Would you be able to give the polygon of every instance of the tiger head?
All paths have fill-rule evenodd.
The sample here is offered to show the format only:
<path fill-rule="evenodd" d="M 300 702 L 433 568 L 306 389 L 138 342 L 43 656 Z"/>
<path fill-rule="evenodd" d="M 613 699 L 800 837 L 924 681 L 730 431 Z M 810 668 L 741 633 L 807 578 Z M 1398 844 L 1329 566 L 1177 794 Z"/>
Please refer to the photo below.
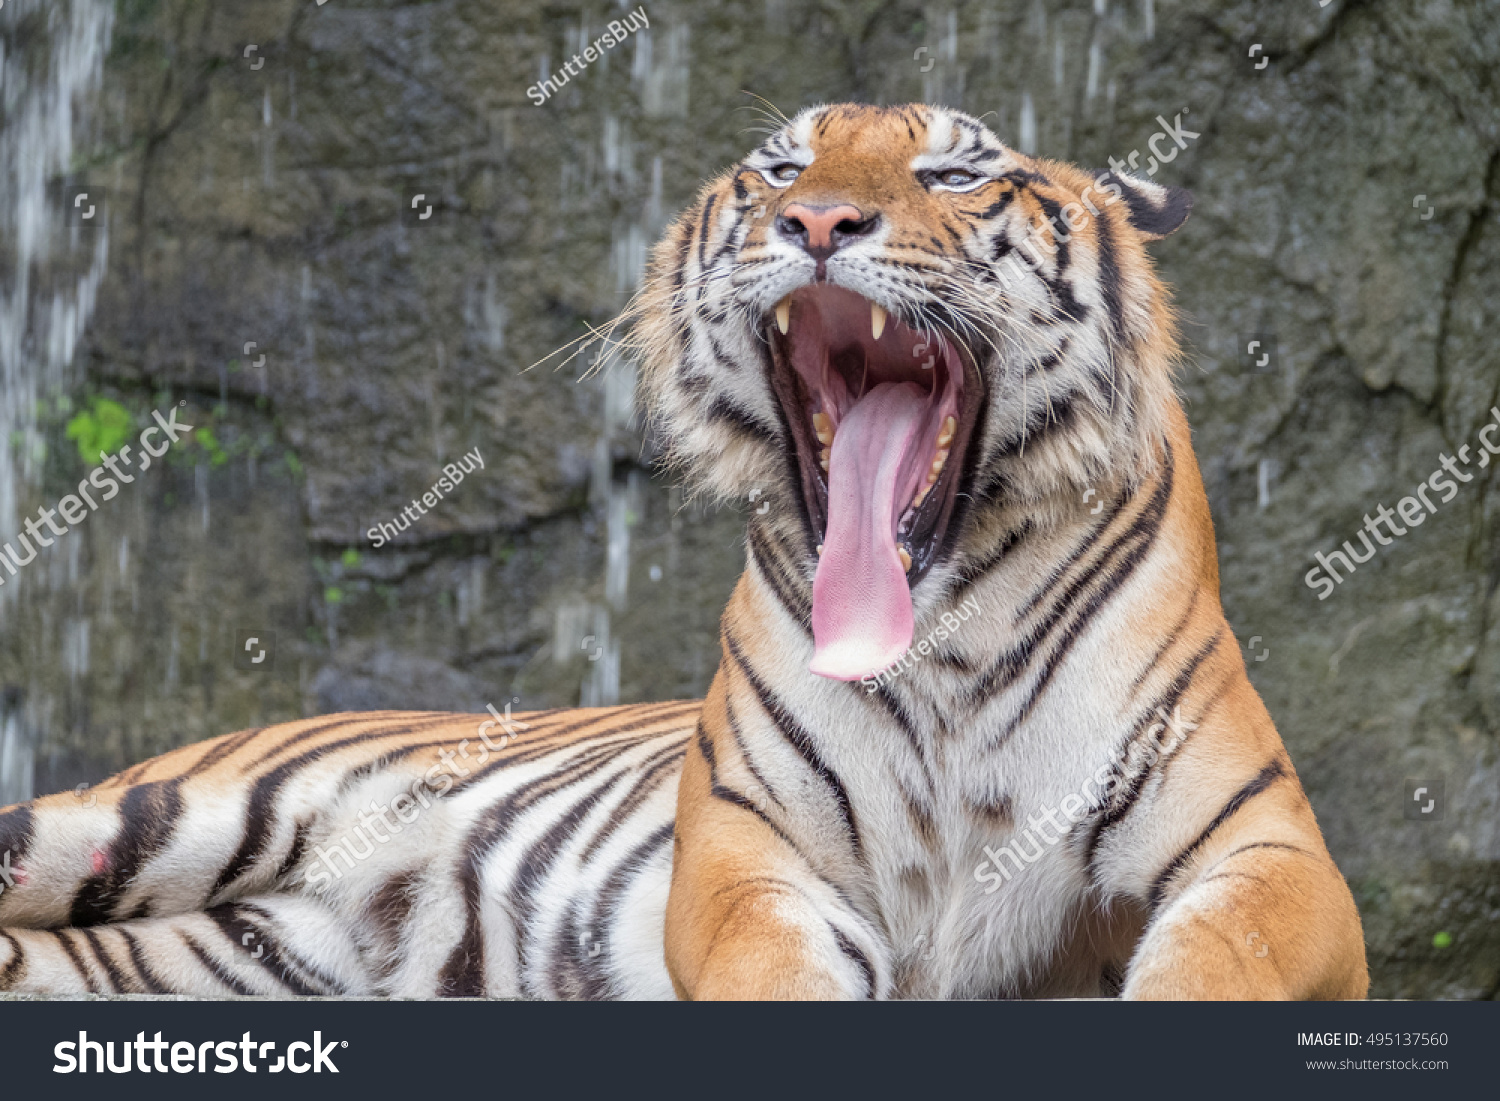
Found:
<path fill-rule="evenodd" d="M 1170 372 L 1175 350 L 1171 312 L 1143 246 L 1180 226 L 1191 207 L 1187 192 L 1108 172 L 1095 175 L 1012 151 L 975 119 L 946 107 L 837 105 L 803 110 L 736 167 L 710 183 L 656 247 L 640 301 L 645 401 L 665 450 L 697 485 L 727 497 L 764 493 L 794 532 L 801 583 L 812 577 L 813 673 L 850 681 L 887 667 L 911 645 L 916 609 L 931 609 L 963 581 L 965 564 L 988 552 L 1001 514 L 1043 524 L 1075 513 L 1089 489 L 1103 497 L 1129 490 L 1160 458 L 1173 396 Z"/>

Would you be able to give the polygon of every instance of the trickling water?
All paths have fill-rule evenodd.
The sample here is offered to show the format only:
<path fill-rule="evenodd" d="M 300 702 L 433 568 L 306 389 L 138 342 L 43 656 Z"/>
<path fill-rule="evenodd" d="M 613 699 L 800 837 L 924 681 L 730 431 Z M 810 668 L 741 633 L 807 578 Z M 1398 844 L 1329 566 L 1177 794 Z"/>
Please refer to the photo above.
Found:
<path fill-rule="evenodd" d="M 72 164 L 90 98 L 99 86 L 113 23 L 113 5 L 105 0 L 11 0 L 0 9 L 0 441 L 14 441 L 17 446 L 0 447 L 0 533 L 16 530 L 24 487 L 36 476 L 40 445 L 34 412 L 39 398 L 65 387 L 74 350 L 91 314 L 108 255 L 107 220 L 81 232 L 68 232 L 67 192 L 59 186 Z"/>
<path fill-rule="evenodd" d="M 690 74 L 689 27 L 685 22 L 666 27 L 660 51 L 653 46 L 653 28 L 642 28 L 635 36 L 636 48 L 631 75 L 641 86 L 641 105 L 647 117 L 686 117 L 688 105 Z"/>
<path fill-rule="evenodd" d="M 34 762 L 32 744 L 24 722 L 18 692 L 0 690 L 0 806 L 29 799 L 33 793 Z"/>
<path fill-rule="evenodd" d="M 1031 93 L 1028 91 L 1023 93 L 1017 145 L 1021 152 L 1029 154 L 1035 154 L 1037 150 L 1037 133 L 1035 109 Z"/>
<path fill-rule="evenodd" d="M 108 0 L 11 0 L 0 7 L 0 542 L 18 530 L 26 499 L 40 478 L 44 448 L 36 420 L 39 401 L 67 392 L 75 349 L 91 317 L 109 254 L 108 206 L 98 182 L 68 179 L 84 136 L 93 95 L 99 87 L 114 20 L 114 5 Z M 0 686 L 0 805 L 30 798 L 34 792 L 34 732 L 44 727 L 49 704 L 28 699 L 20 685 Z M 73 618 L 65 622 L 62 662 L 70 678 L 88 672 L 89 619 Z M 53 585 L 59 565 L 77 582 L 78 545 L 45 576 L 34 570 L 30 582 Z M 19 583 L 0 588 L 0 609 L 14 606 Z"/>
<path fill-rule="evenodd" d="M 476 333 L 488 351 L 495 354 L 503 352 L 505 345 L 505 331 L 509 318 L 508 310 L 500 296 L 496 271 L 492 268 L 486 271 L 482 289 L 475 283 L 471 283 L 464 307 L 465 324 Z"/>

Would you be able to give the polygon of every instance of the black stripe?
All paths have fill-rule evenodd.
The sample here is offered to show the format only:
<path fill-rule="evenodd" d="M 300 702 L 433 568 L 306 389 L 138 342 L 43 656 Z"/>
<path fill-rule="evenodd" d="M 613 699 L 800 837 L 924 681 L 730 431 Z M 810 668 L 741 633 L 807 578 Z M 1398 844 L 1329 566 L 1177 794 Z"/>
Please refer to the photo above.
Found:
<path fill-rule="evenodd" d="M 686 752 L 686 745 L 673 743 L 658 751 L 637 766 L 639 773 L 635 783 L 611 811 L 606 821 L 599 827 L 594 836 L 579 852 L 578 859 L 581 865 L 591 860 L 596 852 L 611 838 L 660 786 L 666 774 L 680 763 Z"/>
<path fill-rule="evenodd" d="M 339 978 L 307 960 L 287 944 L 278 942 L 278 949 L 281 955 L 303 974 L 322 985 L 324 993 L 338 994 L 347 992 L 349 986 Z M 257 903 L 241 903 L 238 907 L 240 911 L 257 916 L 266 926 L 275 926 L 278 917 Z"/>
<path fill-rule="evenodd" d="M 673 284 L 674 288 L 673 303 L 675 308 L 684 285 L 686 265 L 690 254 L 692 239 L 692 235 L 688 230 L 685 220 L 678 232 L 679 238 L 677 242 L 675 264 L 673 271 Z"/>
<path fill-rule="evenodd" d="M 725 238 L 708 262 L 711 268 L 718 266 L 720 260 L 725 256 L 735 251 L 739 244 L 737 240 L 737 233 L 744 225 L 745 220 L 751 208 L 747 205 L 739 207 L 736 211 L 736 219 L 732 228 L 725 233 Z M 717 323 L 722 323 L 724 316 L 728 314 L 726 309 L 721 311 L 719 316 L 713 319 Z"/>
<path fill-rule="evenodd" d="M 751 523 L 747 529 L 747 543 L 758 572 L 770 587 L 778 601 L 806 635 L 810 633 L 811 619 L 811 601 L 805 590 L 806 586 L 789 577 L 787 568 L 770 544 L 769 538 L 758 524 Z"/>
<path fill-rule="evenodd" d="M 89 993 L 101 993 L 89 969 L 86 965 L 69 935 L 72 930 L 60 930 L 54 933 L 57 943 L 61 946 L 69 961 L 84 982 Z"/>
<path fill-rule="evenodd" d="M 567 809 L 524 853 L 511 883 L 510 898 L 515 930 L 518 983 L 522 993 L 538 994 L 527 983 L 527 943 L 536 909 L 536 896 L 547 876 L 562 854 L 563 847 L 578 831 L 587 816 L 627 773 L 622 771 L 611 776 Z"/>
<path fill-rule="evenodd" d="M 1247 844 L 1220 858 L 1215 864 L 1215 869 L 1241 853 L 1254 849 L 1263 848 L 1272 848 L 1295 852 L 1305 856 L 1316 858 L 1314 854 L 1303 848 L 1288 843 L 1269 841 L 1262 841 Z"/>
<path fill-rule="evenodd" d="M 867 956 L 846 934 L 830 923 L 830 927 L 842 954 L 854 962 L 860 969 L 864 976 L 868 998 L 873 998 L 875 993 L 875 972 Z"/>
<path fill-rule="evenodd" d="M 1145 681 L 1160 663 L 1165 654 L 1174 647 L 1197 605 L 1202 590 L 1195 587 L 1191 601 L 1177 622 L 1166 634 L 1149 661 L 1141 670 L 1132 683 L 1131 691 L 1133 696 L 1141 687 Z"/>
<path fill-rule="evenodd" d="M 929 852 L 935 853 L 940 849 L 942 840 L 931 807 L 913 794 L 902 780 L 898 778 L 897 784 L 914 833 Z M 931 789 L 931 779 L 929 775 L 928 782 Z"/>
<path fill-rule="evenodd" d="M 1079 561 L 1095 547 L 1126 505 L 1128 498 L 1123 496 L 1111 502 L 1082 541 L 1053 572 L 1045 585 L 1018 609 L 1015 619 L 1018 623 L 1048 597 Z"/>
<path fill-rule="evenodd" d="M 133 965 L 141 984 L 149 994 L 165 994 L 172 993 L 171 989 L 157 977 L 144 956 L 139 943 L 129 930 L 122 927 L 117 930 L 125 942 Z"/>
<path fill-rule="evenodd" d="M 1039 675 L 1033 682 L 1027 697 L 999 737 L 991 739 L 991 746 L 1004 741 L 1028 717 L 1076 642 L 1096 616 L 1115 596 L 1150 550 L 1158 529 L 1154 527 L 1135 538 L 1118 542 L 1097 566 L 1083 576 L 1066 596 L 1064 610 L 1072 614 L 1057 641 L 1045 655 Z M 1031 667 L 1031 660 L 1064 616 L 1060 613 L 1027 640 L 1034 645 L 1018 647 L 1007 653 L 977 687 L 982 698 L 1014 683 Z M 1106 577 L 1083 602 L 1082 607 L 1074 611 L 1075 596 L 1096 577 L 1128 543 L 1129 549 Z"/>
<path fill-rule="evenodd" d="M 608 932 L 616 923 L 618 909 L 625 893 L 633 881 L 647 866 L 661 847 L 673 837 L 675 822 L 668 822 L 659 827 L 627 855 L 614 870 L 599 892 L 591 923 L 591 932 L 595 942 L 607 946 L 609 942 Z M 587 971 L 583 997 L 593 1000 L 602 999 L 608 992 L 608 981 L 601 967 Z"/>
<path fill-rule="evenodd" d="M 828 765 L 813 743 L 813 737 L 753 669 L 732 634 L 723 630 L 724 643 L 750 686 L 771 724 L 802 760 L 828 787 L 849 836 L 856 859 L 864 859 L 864 847 L 853 819 L 853 809 L 843 782 Z"/>
<path fill-rule="evenodd" d="M 755 414 L 738 405 L 725 395 L 721 394 L 714 399 L 702 413 L 703 419 L 728 427 L 759 440 L 776 441 L 780 439 L 779 433 Z"/>
<path fill-rule="evenodd" d="M 329 722 L 317 724 L 277 742 L 261 756 L 248 763 L 244 771 L 248 772 L 257 769 L 266 764 L 274 758 L 283 754 L 290 748 L 316 736 L 350 726 L 366 724 L 370 720 L 358 714 L 354 717 L 342 717 Z"/>
<path fill-rule="evenodd" d="M 1224 637 L 1224 630 L 1221 625 L 1193 654 L 1152 704 L 1141 721 L 1143 726 L 1148 723 L 1153 715 L 1171 714 L 1177 709 L 1203 663 L 1217 650 Z"/>
<path fill-rule="evenodd" d="M 955 583 L 949 586 L 949 599 L 960 589 L 970 587 L 1009 556 L 1019 544 L 1032 530 L 1032 520 L 1027 519 L 1018 527 L 1008 530 L 998 546 L 981 558 L 967 564 L 961 570 Z"/>
<path fill-rule="evenodd" d="M 700 701 L 672 701 L 663 704 L 643 705 L 627 705 L 609 709 L 602 715 L 565 727 L 547 732 L 548 744 L 533 746 L 516 754 L 508 753 L 471 771 L 470 775 L 454 781 L 450 790 L 458 791 L 487 779 L 494 771 L 549 755 L 563 753 L 586 746 L 592 742 L 624 748 L 640 743 L 640 738 L 623 739 L 618 736 L 636 732 L 648 727 L 660 726 L 702 710 Z M 591 727 L 599 728 L 581 738 L 565 744 L 554 744 L 549 740 L 573 734 Z M 679 732 L 686 733 L 686 726 L 679 731 L 668 727 L 651 733 L 650 737 L 662 737 Z M 641 716 L 628 723 L 613 725 L 623 713 Z"/>
<path fill-rule="evenodd" d="M 966 676 L 976 673 L 978 668 L 972 659 L 954 650 L 950 650 L 941 646 L 934 649 L 929 656 L 929 660 L 935 664 L 954 673 Z"/>
<path fill-rule="evenodd" d="M 205 902 L 210 901 L 243 874 L 263 855 L 270 841 L 274 826 L 278 824 L 274 805 L 281 789 L 289 779 L 304 767 L 335 751 L 359 744 L 453 723 L 453 715 L 444 716 L 406 725 L 388 726 L 318 745 L 284 762 L 258 778 L 251 790 L 245 813 L 246 826 L 240 846 L 223 868 L 205 897 Z M 399 759 L 421 749 L 448 745 L 451 737 L 437 741 L 402 746 L 391 752 L 391 759 Z M 266 755 L 265 761 L 276 755 L 279 750 Z M 336 722 L 331 727 L 349 724 Z"/>
<path fill-rule="evenodd" d="M 694 396 L 701 396 L 713 382 L 709 375 L 701 373 L 687 373 L 679 376 L 678 384 L 683 391 Z"/>
<path fill-rule="evenodd" d="M 878 684 L 877 689 L 874 693 L 865 692 L 866 699 L 873 697 L 873 702 L 878 702 L 901 729 L 908 742 L 920 758 L 925 774 L 926 770 L 926 761 L 922 754 L 921 739 L 912 716 L 908 713 L 904 704 L 896 697 L 890 682 Z"/>
<path fill-rule="evenodd" d="M 757 782 L 778 806 L 784 805 L 770 784 L 756 766 L 743 737 L 743 732 L 735 713 L 732 701 L 726 693 L 725 700 L 726 719 L 739 756 Z M 700 737 L 702 729 L 700 721 Z"/>
<path fill-rule="evenodd" d="M 184 805 L 180 791 L 182 779 L 136 784 L 128 789 L 119 805 L 120 831 L 108 846 L 105 870 L 84 880 L 75 894 L 70 911 L 69 926 L 84 927 L 112 920 L 119 897 L 140 874 L 143 865 L 162 850 L 171 839 Z"/>
<path fill-rule="evenodd" d="M 1088 313 L 1088 306 L 1077 299 L 1072 284 L 1066 277 L 1071 264 L 1071 235 L 1058 228 L 1057 223 L 1061 210 L 1061 204 L 1054 199 L 1038 194 L 1036 198 L 1042 209 L 1042 216 L 1051 230 L 1056 252 L 1054 262 L 1056 274 L 1050 278 L 1042 275 L 1055 299 L 1057 308 L 1064 316 L 1073 321 L 1081 321 Z"/>
<path fill-rule="evenodd" d="M 731 374 L 739 374 L 741 369 L 740 364 L 726 353 L 716 338 L 709 332 L 705 337 L 710 347 L 711 353 L 715 362 Z"/>
<path fill-rule="evenodd" d="M 196 762 L 181 774 L 184 779 L 200 774 L 231 755 L 262 732 L 263 728 L 255 728 L 240 733 L 224 736 Z"/>
<path fill-rule="evenodd" d="M 555 995 L 562 1000 L 578 1000 L 585 997 L 584 991 L 592 985 L 604 981 L 593 974 L 599 967 L 598 960 L 603 950 L 603 944 L 596 946 L 586 945 L 586 938 L 581 925 L 581 900 L 574 898 L 560 922 L 550 951 L 547 972 L 551 979 Z"/>
<path fill-rule="evenodd" d="M 1048 178 L 1037 172 L 1021 168 L 1015 168 L 1002 175 L 999 179 L 1009 181 L 1018 186 L 1037 185 L 1046 186 L 1050 184 Z"/>
<path fill-rule="evenodd" d="M 1129 761 L 1132 748 L 1156 725 L 1152 719 L 1159 715 L 1169 715 L 1175 711 L 1194 679 L 1200 666 L 1219 645 L 1223 633 L 1221 627 L 1194 655 L 1137 722 L 1133 731 L 1117 755 L 1116 775 L 1123 775 L 1121 763 Z M 1128 816 L 1142 795 L 1147 780 L 1176 753 L 1192 734 L 1190 730 L 1170 756 L 1160 756 L 1131 779 L 1123 794 L 1112 799 L 1113 806 L 1092 823 L 1084 852 L 1086 861 L 1091 867 L 1103 832 L 1112 828 Z"/>
<path fill-rule="evenodd" d="M 774 834 L 795 852 L 802 853 L 790 835 L 744 794 L 716 782 L 711 785 L 710 793 L 714 797 L 753 814 L 772 830 Z"/>
<path fill-rule="evenodd" d="M 1021 455 L 1027 447 L 1037 448 L 1050 436 L 1065 433 L 1076 427 L 1079 415 L 1078 405 L 1083 393 L 1078 389 L 1072 388 L 1056 396 L 1044 391 L 1042 402 L 1027 409 L 1023 425 L 996 445 L 990 462 Z M 981 491 L 986 497 L 991 490 L 987 482 Z"/>
<path fill-rule="evenodd" d="M 198 960 L 217 980 L 236 994 L 242 996 L 255 996 L 255 991 L 248 987 L 225 968 L 190 935 L 184 932 L 179 932 L 179 936 L 183 943 Z"/>
<path fill-rule="evenodd" d="M 27 854 L 34 839 L 36 822 L 34 813 L 29 805 L 22 804 L 0 815 L 0 854 L 9 852 L 13 863 L 20 863 Z"/>
<path fill-rule="evenodd" d="M 1109 218 L 1101 216 L 1095 219 L 1098 275 L 1101 298 L 1117 343 L 1123 346 L 1127 337 L 1123 307 L 1123 283 L 1112 229 Z"/>
<path fill-rule="evenodd" d="M 466 908 L 465 928 L 439 975 L 439 997 L 483 997 L 485 992 L 484 933 L 481 911 L 483 900 L 481 881 L 484 861 L 493 848 L 522 814 L 544 798 L 585 779 L 614 762 L 619 753 L 654 736 L 649 734 L 620 742 L 589 746 L 555 770 L 535 778 L 503 796 L 498 803 L 479 816 L 477 825 L 464 841 L 462 861 L 457 873 Z"/>
<path fill-rule="evenodd" d="M 737 641 L 726 629 L 723 633 L 724 644 L 744 675 L 773 726 L 787 741 L 811 770 L 821 778 L 833 797 L 858 859 L 862 859 L 862 844 L 847 791 L 838 776 L 829 768 L 816 748 L 812 736 L 789 711 L 749 664 Z"/>
<path fill-rule="evenodd" d="M 114 993 L 135 993 L 134 984 L 128 982 L 125 976 L 119 969 L 96 933 L 91 929 L 82 929 L 81 932 L 92 954 L 105 971 Z"/>
<path fill-rule="evenodd" d="M 1280 759 L 1275 759 L 1262 768 L 1259 773 L 1236 792 L 1204 830 L 1184 849 L 1172 859 L 1155 879 L 1149 893 L 1148 902 L 1153 911 L 1159 906 L 1171 881 L 1192 856 L 1206 843 L 1212 834 L 1250 800 L 1265 791 L 1279 778 L 1286 774 Z"/>
<path fill-rule="evenodd" d="M 247 921 L 240 906 L 226 905 L 206 911 L 204 915 L 214 922 L 234 950 L 241 953 L 275 975 L 278 980 L 294 994 L 300 996 L 316 996 L 330 992 L 312 988 L 283 960 L 276 941 L 267 927 Z"/>
<path fill-rule="evenodd" d="M 1049 635 L 1071 615 L 1071 619 L 1056 646 L 1046 656 L 1042 674 L 1033 686 L 1029 698 L 998 740 L 1003 741 L 1026 716 L 1089 621 L 1115 595 L 1148 552 L 1158 534 L 1172 490 L 1174 476 L 1170 459 L 1151 498 L 1125 531 L 1089 567 L 1066 588 L 1043 622 L 1032 629 L 1022 641 L 1001 657 L 975 686 L 974 695 L 981 700 L 1015 682 L 1028 667 Z M 1118 557 L 1119 562 L 1101 584 L 1088 595 L 1081 611 L 1073 612 L 1081 593 Z"/>
<path fill-rule="evenodd" d="M 699 250 L 700 278 L 706 270 L 706 250 L 712 213 L 718 198 L 717 193 L 711 193 L 706 198 L 700 222 L 698 238 Z M 700 283 L 700 294 L 702 288 Z"/>
<path fill-rule="evenodd" d="M 696 738 L 696 744 L 709 769 L 710 795 L 753 814 L 765 824 L 790 848 L 797 852 L 802 852 L 788 834 L 758 806 L 742 793 L 724 785 L 718 780 L 716 754 L 712 741 L 700 720 Z"/>
<path fill-rule="evenodd" d="M 280 881 L 286 877 L 297 867 L 304 853 L 308 839 L 311 826 L 311 821 L 298 821 L 295 828 L 293 842 L 286 857 L 276 873 L 275 880 Z"/>
<path fill-rule="evenodd" d="M 0 991 L 6 991 L 12 989 L 25 970 L 25 953 L 19 941 L 12 935 L 0 928 L 0 936 L 9 944 L 11 951 L 11 957 L 4 970 L 0 972 Z"/>

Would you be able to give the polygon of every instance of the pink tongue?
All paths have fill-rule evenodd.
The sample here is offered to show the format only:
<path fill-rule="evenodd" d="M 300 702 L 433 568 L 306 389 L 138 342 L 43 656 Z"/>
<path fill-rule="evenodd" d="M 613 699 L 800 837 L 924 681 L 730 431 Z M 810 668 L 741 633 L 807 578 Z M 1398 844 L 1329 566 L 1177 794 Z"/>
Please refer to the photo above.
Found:
<path fill-rule="evenodd" d="M 915 482 L 925 471 L 908 460 L 930 400 L 922 387 L 909 383 L 888 383 L 873 387 L 838 423 L 830 459 L 827 530 L 813 588 L 814 656 L 809 669 L 815 674 L 839 680 L 856 680 L 889 667 L 910 647 L 915 629 L 910 590 L 894 536 L 901 509 L 915 491 Z"/>

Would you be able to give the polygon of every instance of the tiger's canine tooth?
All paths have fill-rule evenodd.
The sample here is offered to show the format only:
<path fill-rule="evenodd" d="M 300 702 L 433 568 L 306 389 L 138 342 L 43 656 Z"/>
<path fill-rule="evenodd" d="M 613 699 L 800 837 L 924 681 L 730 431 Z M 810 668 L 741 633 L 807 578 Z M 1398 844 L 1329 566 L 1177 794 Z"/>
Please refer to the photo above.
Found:
<path fill-rule="evenodd" d="M 775 313 L 778 330 L 784 335 L 788 334 L 791 305 L 789 295 L 780 301 L 775 308 Z"/>
<path fill-rule="evenodd" d="M 910 554 L 906 547 L 902 546 L 898 546 L 898 552 L 904 570 L 909 572 L 912 565 L 912 559 Z"/>
<path fill-rule="evenodd" d="M 887 316 L 885 309 L 876 303 L 871 302 L 871 321 L 873 338 L 878 341 L 882 334 L 886 324 Z"/>

